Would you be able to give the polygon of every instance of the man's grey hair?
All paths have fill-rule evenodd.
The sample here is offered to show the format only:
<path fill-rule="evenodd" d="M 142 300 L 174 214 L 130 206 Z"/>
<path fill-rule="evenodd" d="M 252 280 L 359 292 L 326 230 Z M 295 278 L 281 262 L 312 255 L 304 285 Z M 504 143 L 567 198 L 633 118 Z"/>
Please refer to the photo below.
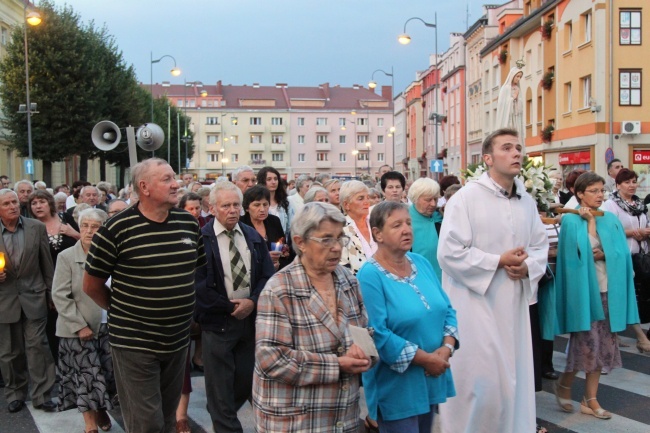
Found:
<path fill-rule="evenodd" d="M 89 220 L 93 221 L 98 222 L 102 224 L 106 221 L 108 217 L 107 213 L 100 209 L 94 208 L 88 208 L 79 212 L 78 217 L 78 225 L 81 226 L 84 221 Z"/>
<path fill-rule="evenodd" d="M 73 214 L 73 218 L 78 225 L 79 225 L 79 214 L 85 210 L 92 209 L 93 209 L 89 204 L 85 203 L 79 203 L 78 205 L 74 206 Z"/>
<path fill-rule="evenodd" d="M 243 201 L 243 195 L 239 187 L 234 184 L 230 182 L 217 182 L 211 191 L 209 197 L 209 201 L 210 205 L 216 205 L 217 194 L 218 195 L 220 191 L 235 191 L 238 195 L 241 204 Z"/>
<path fill-rule="evenodd" d="M 341 205 L 342 205 L 349 201 L 354 196 L 359 193 L 364 192 L 369 193 L 369 189 L 367 185 L 360 181 L 356 180 L 351 180 L 343 183 L 340 190 L 339 197 Z"/>
<path fill-rule="evenodd" d="M 313 187 L 308 190 L 304 197 L 304 203 L 306 204 L 315 201 L 315 199 L 316 195 L 320 192 L 324 193 L 327 197 L 329 197 L 326 189 L 322 187 L 316 186 L 318 187 Z"/>
<path fill-rule="evenodd" d="M 133 190 L 138 197 L 140 195 L 139 182 L 149 176 L 149 170 L 152 166 L 156 166 L 169 165 L 166 161 L 160 158 L 149 158 L 135 165 L 131 170 L 132 181 L 131 182 Z"/>
<path fill-rule="evenodd" d="M 117 198 L 109 200 L 106 206 L 107 210 L 110 211 L 113 204 L 117 202 L 121 202 L 127 205 L 128 207 L 128 204 L 126 200 L 120 198 Z"/>
<path fill-rule="evenodd" d="M 45 182 L 41 181 L 37 181 L 36 183 L 35 181 L 34 187 L 37 189 L 43 189 L 47 188 L 47 184 Z"/>
<path fill-rule="evenodd" d="M 210 187 L 204 187 L 206 186 L 202 187 L 198 190 L 196 192 L 202 199 L 209 196 L 211 189 Z"/>
<path fill-rule="evenodd" d="M 2 188 L 4 189 L 0 189 L 0 197 L 1 197 L 9 193 L 12 193 L 17 199 L 17 195 L 16 192 L 9 188 Z"/>
<path fill-rule="evenodd" d="M 233 181 L 237 181 L 239 180 L 239 176 L 241 173 L 249 171 L 254 173 L 254 172 L 253 168 L 247 165 L 244 165 L 239 167 L 233 172 L 232 177 Z"/>
<path fill-rule="evenodd" d="M 13 189 L 16 190 L 18 189 L 21 184 L 27 184 L 32 190 L 34 189 L 34 185 L 28 180 L 24 180 L 24 179 L 15 183 Z"/>
<path fill-rule="evenodd" d="M 306 182 L 313 181 L 313 178 L 308 175 L 301 175 L 296 179 L 295 186 L 296 190 L 299 191 L 303 186 Z"/>
<path fill-rule="evenodd" d="M 82 188 L 79 193 L 80 196 L 83 196 L 84 192 L 90 189 L 94 189 L 99 196 L 99 190 L 97 187 L 90 185 L 89 185 L 82 187 Z"/>
<path fill-rule="evenodd" d="M 53 195 L 55 202 L 58 201 L 66 201 L 68 196 L 63 192 L 59 192 Z"/>
<path fill-rule="evenodd" d="M 440 185 L 434 180 L 430 178 L 419 178 L 411 185 L 408 192 L 408 196 L 409 200 L 413 203 L 417 201 L 420 197 L 425 196 L 433 196 L 438 199 L 440 195 Z"/>
<path fill-rule="evenodd" d="M 334 223 L 345 224 L 345 218 L 341 212 L 335 206 L 328 203 L 316 202 L 312 202 L 306 204 L 294 217 L 291 223 L 291 231 L 292 236 L 299 236 L 305 240 L 315 230 L 319 227 L 322 222 L 329 221 Z M 294 241 L 293 246 L 294 250 L 298 256 L 303 255 Z"/>
<path fill-rule="evenodd" d="M 322 185 L 328 180 L 331 179 L 331 175 L 326 173 L 322 173 L 314 177 L 314 182 L 317 182 Z"/>

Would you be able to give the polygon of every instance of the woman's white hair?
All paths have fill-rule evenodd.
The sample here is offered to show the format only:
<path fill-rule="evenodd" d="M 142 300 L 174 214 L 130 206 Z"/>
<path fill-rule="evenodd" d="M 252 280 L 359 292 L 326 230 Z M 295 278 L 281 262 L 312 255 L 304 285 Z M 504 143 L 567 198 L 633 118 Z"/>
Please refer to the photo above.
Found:
<path fill-rule="evenodd" d="M 102 224 L 106 221 L 108 217 L 107 213 L 100 209 L 94 208 L 88 208 L 79 212 L 78 217 L 78 225 L 81 226 L 84 220 L 89 220 L 101 223 Z"/>
<path fill-rule="evenodd" d="M 325 188 L 316 186 L 317 187 L 313 187 L 308 190 L 304 197 L 304 203 L 306 204 L 315 201 L 316 196 L 319 192 L 323 193 L 327 196 L 328 196 L 328 192 Z"/>
<path fill-rule="evenodd" d="M 363 182 L 356 180 L 351 180 L 343 183 L 341 186 L 339 194 L 339 198 L 341 205 L 345 204 L 350 200 L 356 195 L 362 192 L 369 193 L 369 188 Z"/>
<path fill-rule="evenodd" d="M 292 236 L 299 236 L 304 239 L 308 237 L 310 233 L 317 229 L 323 221 L 331 221 L 335 223 L 345 224 L 345 218 L 341 212 L 335 206 L 328 203 L 316 202 L 312 202 L 306 204 L 294 217 L 291 223 L 291 229 L 290 231 Z M 302 253 L 295 242 L 293 244 L 294 251 L 300 256 Z"/>
<path fill-rule="evenodd" d="M 430 178 L 419 178 L 411 185 L 408 191 L 408 196 L 409 200 L 413 203 L 417 201 L 420 197 L 425 196 L 433 196 L 437 198 L 440 196 L 440 185 L 434 180 Z"/>

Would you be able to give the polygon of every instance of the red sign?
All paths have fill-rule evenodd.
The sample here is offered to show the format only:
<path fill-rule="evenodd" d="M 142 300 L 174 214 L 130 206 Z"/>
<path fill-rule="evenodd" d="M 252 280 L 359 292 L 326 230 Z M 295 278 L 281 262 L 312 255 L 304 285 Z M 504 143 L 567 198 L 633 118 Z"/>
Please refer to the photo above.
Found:
<path fill-rule="evenodd" d="M 568 153 L 563 153 L 559 155 L 559 164 L 562 165 L 587 164 L 589 164 L 591 155 L 590 151 L 582 151 L 578 152 Z"/>
<path fill-rule="evenodd" d="M 636 150 L 634 151 L 633 152 L 633 164 L 650 164 L 650 150 Z"/>

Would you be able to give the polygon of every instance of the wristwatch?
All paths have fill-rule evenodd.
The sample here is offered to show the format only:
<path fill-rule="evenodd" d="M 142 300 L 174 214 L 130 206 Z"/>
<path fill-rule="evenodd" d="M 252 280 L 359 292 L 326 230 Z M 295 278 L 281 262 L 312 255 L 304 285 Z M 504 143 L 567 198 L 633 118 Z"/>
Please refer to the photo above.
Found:
<path fill-rule="evenodd" d="M 453 357 L 455 350 L 454 346 L 448 343 L 446 343 L 445 342 L 444 347 L 447 347 L 450 351 L 450 357 Z"/>

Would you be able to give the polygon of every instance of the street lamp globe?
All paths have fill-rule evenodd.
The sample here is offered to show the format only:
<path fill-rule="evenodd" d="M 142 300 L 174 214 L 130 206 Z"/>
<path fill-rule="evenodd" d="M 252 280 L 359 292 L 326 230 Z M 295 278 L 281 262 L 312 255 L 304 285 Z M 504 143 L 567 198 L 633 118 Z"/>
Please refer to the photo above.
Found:
<path fill-rule="evenodd" d="M 172 76 L 180 76 L 182 72 L 180 68 L 174 67 L 170 72 Z"/>
<path fill-rule="evenodd" d="M 400 44 L 406 45 L 410 43 L 411 41 L 411 39 L 409 35 L 407 34 L 401 34 L 398 36 L 398 40 Z"/>
<path fill-rule="evenodd" d="M 206 97 L 208 94 L 207 90 L 203 89 L 200 93 L 201 97 Z"/>
<path fill-rule="evenodd" d="M 35 26 L 39 25 L 42 21 L 41 15 L 37 12 L 33 11 L 28 13 L 26 19 L 27 23 L 31 25 L 31 26 Z"/>
<path fill-rule="evenodd" d="M 371 81 L 368 83 L 368 87 L 371 89 L 375 89 L 377 87 L 377 83 L 375 81 Z"/>

